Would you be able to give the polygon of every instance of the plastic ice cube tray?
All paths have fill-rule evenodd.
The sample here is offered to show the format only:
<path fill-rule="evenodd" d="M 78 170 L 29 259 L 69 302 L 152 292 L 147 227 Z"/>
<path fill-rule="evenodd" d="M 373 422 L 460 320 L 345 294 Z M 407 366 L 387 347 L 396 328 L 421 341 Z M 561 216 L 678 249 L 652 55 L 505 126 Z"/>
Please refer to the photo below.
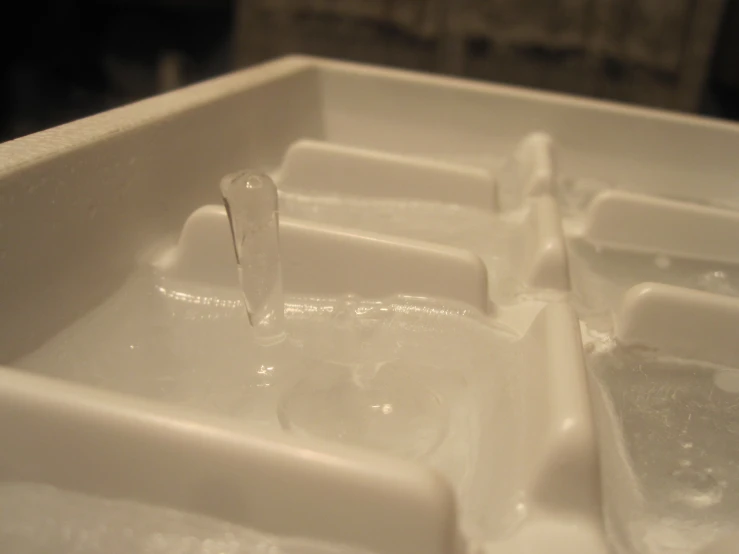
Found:
<path fill-rule="evenodd" d="M 484 542 L 489 553 L 606 553 L 601 512 L 599 458 L 577 307 L 595 294 L 598 314 L 622 342 L 713 363 L 739 368 L 739 300 L 671 281 L 670 263 L 718 265 L 720 271 L 739 264 L 739 156 L 739 127 L 720 122 L 514 88 L 303 57 L 289 57 L 0 145 L 0 361 L 8 367 L 0 369 L 0 480 L 39 482 L 100 496 L 123 497 L 201 513 L 272 533 L 355 544 L 382 554 L 464 554 Z M 517 439 L 482 421 L 484 453 L 477 462 L 490 486 L 491 503 L 509 503 L 522 521 L 510 534 L 484 540 L 467 534 L 450 484 L 425 466 L 358 449 L 245 427 L 239 421 L 20 370 L 12 366 L 111 295 L 134 269 L 157 254 L 158 269 L 173 278 L 227 287 L 236 286 L 232 246 L 217 184 L 224 174 L 246 167 L 268 170 L 285 192 L 419 200 L 474 207 L 508 218 L 507 268 L 524 294 L 497 294 L 497 282 L 475 251 L 406 237 L 401 233 L 380 233 L 285 216 L 280 223 L 287 291 L 310 294 L 352 293 L 371 298 L 402 294 L 446 298 L 472 306 L 518 333 L 525 371 L 514 403 L 497 405 L 491 417 L 510 422 Z M 610 268 L 576 265 L 568 245 L 571 240 L 616 252 L 619 280 L 609 282 Z"/>

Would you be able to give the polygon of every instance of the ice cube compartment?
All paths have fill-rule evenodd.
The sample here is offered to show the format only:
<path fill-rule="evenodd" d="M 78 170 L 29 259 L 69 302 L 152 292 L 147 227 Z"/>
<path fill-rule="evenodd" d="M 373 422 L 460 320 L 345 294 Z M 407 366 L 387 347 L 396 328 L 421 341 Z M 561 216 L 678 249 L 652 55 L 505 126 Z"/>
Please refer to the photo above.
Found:
<path fill-rule="evenodd" d="M 378 554 L 493 552 L 607 552 L 602 530 L 600 485 L 628 470 L 607 433 L 621 434 L 620 420 L 602 416 L 600 396 L 589 390 L 586 363 L 600 347 L 598 330 L 612 331 L 621 344 L 728 367 L 739 365 L 733 333 L 737 319 L 730 300 L 735 267 L 734 156 L 739 134 L 734 126 L 540 93 L 294 56 L 0 146 L 0 232 L 3 371 L 0 381 L 0 481 L 43 483 L 86 494 L 145 502 L 213 517 L 268 533 L 366 548 Z M 297 309 L 353 294 L 371 303 L 390 298 L 401 311 L 429 296 L 447 306 L 440 320 L 448 331 L 408 330 L 407 313 L 391 321 L 402 335 L 408 364 L 428 355 L 428 380 L 449 379 L 456 412 L 476 421 L 465 439 L 427 464 L 285 431 L 268 421 L 257 427 L 244 399 L 236 361 L 251 356 L 235 329 L 244 324 L 226 214 L 219 204 L 217 185 L 222 176 L 246 166 L 270 172 L 281 190 L 281 233 L 285 286 Z M 674 514 L 648 497 L 630 496 L 629 481 L 621 488 L 604 487 L 603 503 L 610 531 L 625 513 Z M 454 366 L 452 335 L 469 340 L 464 372 L 438 370 Z M 589 201 L 566 202 L 568 182 L 596 182 Z M 451 469 L 446 452 L 461 452 L 470 469 L 461 477 Z M 731 427 L 731 412 L 711 411 L 712 422 Z M 658 372 L 651 386 L 670 388 L 670 372 Z M 721 395 L 732 389 L 730 373 L 721 373 Z M 630 530 L 624 544 L 642 547 Z M 139 311 L 135 298 L 154 297 Z M 690 287 L 694 274 L 710 284 Z M 583 242 L 592 259 L 579 256 Z"/>

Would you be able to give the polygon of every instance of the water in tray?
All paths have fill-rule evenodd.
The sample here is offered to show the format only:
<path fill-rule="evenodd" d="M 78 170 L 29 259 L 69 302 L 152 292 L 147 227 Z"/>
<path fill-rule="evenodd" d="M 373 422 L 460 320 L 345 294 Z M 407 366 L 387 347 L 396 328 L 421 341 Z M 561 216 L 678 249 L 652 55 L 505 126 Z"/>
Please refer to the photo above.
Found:
<path fill-rule="evenodd" d="M 656 554 L 694 554 L 726 532 L 737 529 L 739 503 L 739 370 L 658 356 L 652 352 L 636 351 L 611 343 L 607 348 L 595 348 L 587 357 L 601 441 L 605 515 L 608 529 L 614 543 L 623 553 Z"/>

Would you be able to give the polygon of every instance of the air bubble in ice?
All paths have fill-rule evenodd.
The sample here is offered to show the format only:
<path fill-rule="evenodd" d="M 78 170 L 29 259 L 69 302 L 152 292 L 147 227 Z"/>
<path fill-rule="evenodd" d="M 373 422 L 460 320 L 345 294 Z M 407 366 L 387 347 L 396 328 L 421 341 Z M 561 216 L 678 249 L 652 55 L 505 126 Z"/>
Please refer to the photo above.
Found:
<path fill-rule="evenodd" d="M 732 285 L 726 272 L 718 270 L 716 271 L 710 271 L 700 275 L 697 279 L 696 287 L 707 292 L 731 296 L 739 296 L 739 292 Z"/>

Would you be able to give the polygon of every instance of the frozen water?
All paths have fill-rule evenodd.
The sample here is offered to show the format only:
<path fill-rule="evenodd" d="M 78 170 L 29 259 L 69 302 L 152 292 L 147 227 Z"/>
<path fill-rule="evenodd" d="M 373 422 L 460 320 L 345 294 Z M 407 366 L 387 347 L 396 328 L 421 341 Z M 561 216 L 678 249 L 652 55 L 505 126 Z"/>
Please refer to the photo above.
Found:
<path fill-rule="evenodd" d="M 515 233 L 521 224 L 522 214 L 520 210 L 512 213 L 502 214 L 466 206 L 415 200 L 384 199 L 348 196 L 329 196 L 280 190 L 280 210 L 283 215 L 329 224 L 427 241 L 468 250 L 480 256 L 488 268 L 491 295 L 497 300 L 512 296 L 523 287 L 510 261 L 515 258 Z"/>
<path fill-rule="evenodd" d="M 304 349 L 306 370 L 301 380 L 283 396 L 278 409 L 279 420 L 285 429 L 363 446 L 411 458 L 425 458 L 445 437 L 449 423 L 447 401 L 429 384 L 435 374 L 409 360 L 400 361 L 400 339 L 408 333 L 398 326 L 398 304 L 365 302 L 353 297 L 345 297 L 323 304 L 321 312 L 330 311 L 331 317 L 323 320 L 314 315 L 301 323 L 319 331 L 300 341 Z M 327 328 L 333 330 L 330 343 L 324 339 Z M 295 335 L 304 337 L 305 328 Z M 453 382 L 443 384 L 448 390 Z M 298 310 L 293 307 L 293 316 Z M 310 307 L 312 313 L 315 301 Z"/>
<path fill-rule="evenodd" d="M 390 452 L 411 458 L 420 458 L 430 453 L 445 437 L 449 423 L 447 402 L 428 384 L 434 377 L 433 371 L 427 371 L 413 360 L 400 361 L 398 338 L 406 334 L 398 327 L 397 304 L 364 302 L 350 296 L 323 305 L 323 310 L 330 310 L 331 317 L 323 320 L 313 317 L 302 322 L 318 331 L 302 343 L 309 354 L 309 370 L 297 386 L 286 394 L 279 407 L 278 414 L 283 427 L 295 432 L 301 432 Z M 330 344 L 320 339 L 327 327 L 335 330 Z M 453 380 L 445 388 L 454 386 Z"/>
<path fill-rule="evenodd" d="M 42 485 L 22 483 L 0 483 L 0 551 L 10 554 L 38 554 L 42 553 L 65 554 L 369 554 L 368 551 L 353 547 L 324 543 L 313 540 L 272 536 L 232 524 L 201 516 L 129 501 L 104 499 L 60 490 Z"/>
<path fill-rule="evenodd" d="M 284 315 L 278 225 L 278 200 L 276 187 L 268 176 L 243 171 L 223 177 L 220 186 L 231 229 L 240 281 L 245 300 L 248 317 L 258 343 L 269 347 L 284 340 Z"/>
<path fill-rule="evenodd" d="M 291 432 L 360 444 L 406 458 L 417 458 L 448 476 L 463 504 L 485 514 L 512 509 L 513 480 L 487 479 L 488 487 L 479 486 L 480 476 L 490 471 L 491 455 L 507 472 L 515 464 L 520 424 L 514 404 L 521 395 L 517 388 L 524 363 L 516 335 L 469 308 L 428 299 L 397 297 L 375 302 L 351 297 L 323 298 L 286 297 L 285 310 L 288 349 L 300 360 L 278 375 L 265 376 L 254 369 L 261 367 L 240 291 L 179 282 L 142 270 L 111 298 L 27 356 L 10 362 L 13 366 L 41 374 L 236 417 L 253 424 L 279 429 L 282 423 Z M 284 410 L 297 393 L 309 401 L 298 406 L 306 417 L 284 422 Z M 336 404 L 357 408 L 352 426 L 333 418 Z M 353 404 L 357 390 L 346 385 L 369 384 L 377 377 L 381 384 L 360 389 L 358 404 Z M 488 533 L 500 532 L 505 513 L 485 527 Z"/>
<path fill-rule="evenodd" d="M 642 282 L 658 282 L 730 296 L 739 296 L 739 267 L 717 263 L 691 261 L 657 255 L 636 254 L 598 248 L 579 238 L 575 238 L 569 241 L 570 269 L 575 305 L 583 316 L 606 313 L 618 304 L 623 294 L 630 287 Z"/>
<path fill-rule="evenodd" d="M 399 455 L 406 458 L 426 458 L 446 437 L 449 424 L 446 403 L 442 396 L 426 386 L 424 377 L 387 362 L 370 382 L 356 383 L 355 374 L 345 367 L 318 363 L 303 382 L 287 392 L 278 409 L 278 417 L 286 430 L 349 443 Z"/>
<path fill-rule="evenodd" d="M 281 254 L 279 244 L 279 221 L 277 188 L 269 176 L 247 171 L 242 171 L 222 177 L 220 187 L 231 230 L 241 288 L 251 331 L 254 354 L 258 359 L 255 365 L 262 392 L 260 398 L 266 397 L 274 385 L 290 371 L 295 363 L 295 356 L 286 341 L 282 279 Z"/>
<path fill-rule="evenodd" d="M 611 342 L 611 348 L 592 350 L 587 357 L 600 435 L 604 493 L 604 510 L 610 534 L 622 551 L 643 554 L 693 554 L 730 529 L 739 530 L 739 436 L 739 397 L 736 391 L 716 386 L 718 375 L 724 380 L 727 372 L 737 376 L 739 370 L 712 366 L 702 363 L 660 357 L 654 353 L 629 349 Z"/>
<path fill-rule="evenodd" d="M 739 279 L 734 278 L 739 271 L 736 267 L 729 270 L 710 270 L 704 273 L 699 274 L 693 281 L 693 287 L 699 290 L 703 290 L 707 292 L 732 296 L 739 296 Z"/>

